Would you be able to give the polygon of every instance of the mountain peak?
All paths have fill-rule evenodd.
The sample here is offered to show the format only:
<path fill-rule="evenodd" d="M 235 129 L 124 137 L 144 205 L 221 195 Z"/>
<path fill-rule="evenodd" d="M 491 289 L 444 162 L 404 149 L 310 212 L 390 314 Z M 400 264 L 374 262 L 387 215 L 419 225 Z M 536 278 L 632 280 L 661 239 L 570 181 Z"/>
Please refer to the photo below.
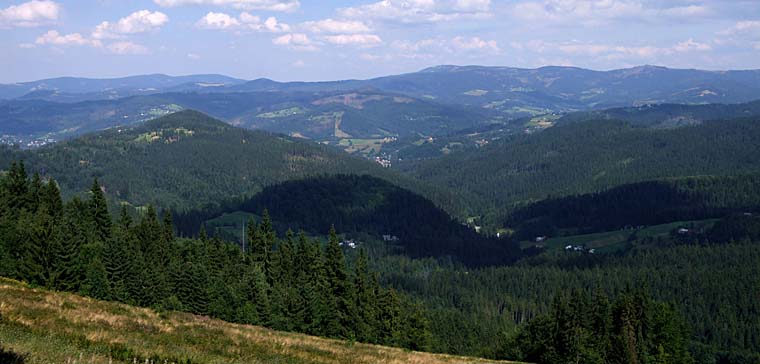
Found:
<path fill-rule="evenodd" d="M 145 123 L 144 125 L 149 128 L 162 128 L 183 127 L 187 128 L 191 127 L 196 128 L 229 128 L 230 126 L 226 123 L 196 110 L 186 109 L 151 120 Z"/>

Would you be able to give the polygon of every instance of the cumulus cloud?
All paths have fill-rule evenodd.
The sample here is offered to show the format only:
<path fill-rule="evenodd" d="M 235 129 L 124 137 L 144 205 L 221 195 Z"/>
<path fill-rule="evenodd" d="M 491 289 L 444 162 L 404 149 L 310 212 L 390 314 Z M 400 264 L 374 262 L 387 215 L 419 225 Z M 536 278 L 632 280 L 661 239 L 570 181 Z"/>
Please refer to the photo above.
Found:
<path fill-rule="evenodd" d="M 633 57 L 635 61 L 650 61 L 657 57 L 668 56 L 680 53 L 697 52 L 703 52 L 712 50 L 711 44 L 698 42 L 688 38 L 688 40 L 665 47 L 648 45 L 640 46 L 631 46 L 573 42 L 547 42 L 540 40 L 533 40 L 526 42 L 514 42 L 510 43 L 511 47 L 518 50 L 532 52 L 538 54 L 558 54 L 574 56 L 585 56 L 598 57 L 610 60 L 614 60 Z"/>
<path fill-rule="evenodd" d="M 318 44 L 308 37 L 308 35 L 301 33 L 290 33 L 274 38 L 272 41 L 273 44 L 281 46 L 285 46 L 291 49 L 302 51 L 315 51 L 319 49 Z"/>
<path fill-rule="evenodd" d="M 405 23 L 410 24 L 449 21 L 459 19 L 485 18 L 491 16 L 490 9 L 490 0 L 383 0 L 378 2 L 352 7 L 338 9 L 338 13 L 343 17 L 357 19 L 375 19 L 384 21 Z"/>
<path fill-rule="evenodd" d="M 107 47 L 108 51 L 114 54 L 123 55 L 139 55 L 148 54 L 149 50 L 144 46 L 128 41 L 123 41 L 110 44 Z"/>
<path fill-rule="evenodd" d="M 718 33 L 720 35 L 728 36 L 743 35 L 756 35 L 760 38 L 760 21 L 746 21 L 739 21 L 733 26 Z"/>
<path fill-rule="evenodd" d="M 649 22 L 664 18 L 671 19 L 675 18 L 686 19 L 710 14 L 710 8 L 704 5 L 696 5 L 655 7 L 640 0 L 530 0 L 516 3 L 513 7 L 511 12 L 515 17 L 530 21 L 537 21 L 543 24 L 549 22 L 573 24 L 596 25 L 618 22 L 622 20 L 643 21 Z"/>
<path fill-rule="evenodd" d="M 83 36 L 79 33 L 73 33 L 64 35 L 55 30 L 51 30 L 46 33 L 38 37 L 35 41 L 36 45 L 68 46 L 91 46 L 98 47 L 102 44 L 97 40 L 89 39 Z"/>
<path fill-rule="evenodd" d="M 316 21 L 310 21 L 302 23 L 301 26 L 308 31 L 316 33 L 339 33 L 346 34 L 363 33 L 371 31 L 370 27 L 361 21 L 341 20 L 328 19 Z"/>
<path fill-rule="evenodd" d="M 269 17 L 263 21 L 259 17 L 246 12 L 241 13 L 238 18 L 224 13 L 209 12 L 208 14 L 199 20 L 196 24 L 199 28 L 221 30 L 247 30 L 271 32 L 285 32 L 290 31 L 290 25 L 280 22 L 274 17 Z"/>
<path fill-rule="evenodd" d="M 230 29 L 239 27 L 241 23 L 238 19 L 227 14 L 214 12 L 208 12 L 204 17 L 199 20 L 196 24 L 199 28 L 208 29 Z"/>
<path fill-rule="evenodd" d="M 326 36 L 322 38 L 327 42 L 332 44 L 339 45 L 349 45 L 372 46 L 382 43 L 382 39 L 378 36 L 373 34 L 342 34 L 336 35 Z"/>
<path fill-rule="evenodd" d="M 495 40 L 487 40 L 477 37 L 471 37 L 457 36 L 450 39 L 424 39 L 416 41 L 398 40 L 391 43 L 391 48 L 399 52 L 397 56 L 404 58 L 421 59 L 432 59 L 442 55 L 464 55 L 475 56 L 499 54 L 502 51 Z"/>
<path fill-rule="evenodd" d="M 168 22 L 170 18 L 165 14 L 157 11 L 153 12 L 146 10 L 140 10 L 129 15 L 113 23 L 105 21 L 98 25 L 93 32 L 92 36 L 97 39 L 107 39 L 122 38 L 126 35 L 147 32 L 158 29 Z"/>
<path fill-rule="evenodd" d="M 54 24 L 58 19 L 61 8 L 59 4 L 53 1 L 44 0 L 42 1 L 34 0 L 17 5 L 13 5 L 0 10 L 0 28 L 5 27 L 34 27 L 44 25 Z"/>
<path fill-rule="evenodd" d="M 300 6 L 299 0 L 153 0 L 158 5 L 164 7 L 172 7 L 188 5 L 200 5 L 223 6 L 232 7 L 237 9 L 252 10 L 263 10 L 270 11 L 291 12 L 297 10 Z"/>
<path fill-rule="evenodd" d="M 454 48 L 465 50 L 486 50 L 496 52 L 500 51 L 496 41 L 492 40 L 484 40 L 478 37 L 473 37 L 467 38 L 459 36 L 452 39 L 451 43 Z"/>

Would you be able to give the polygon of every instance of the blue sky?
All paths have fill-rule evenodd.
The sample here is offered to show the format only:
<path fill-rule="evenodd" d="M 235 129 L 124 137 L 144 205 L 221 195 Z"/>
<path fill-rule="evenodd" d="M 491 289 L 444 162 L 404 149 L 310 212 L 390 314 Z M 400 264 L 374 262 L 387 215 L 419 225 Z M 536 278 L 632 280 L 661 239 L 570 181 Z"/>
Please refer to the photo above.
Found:
<path fill-rule="evenodd" d="M 684 0 L 662 1 L 640 0 L 287 0 L 58 0 L 12 1 L 0 0 L 0 82 L 5 83 L 61 76 L 110 77 L 149 73 L 183 74 L 218 73 L 248 79 L 267 77 L 279 80 L 321 80 L 369 77 L 413 71 L 437 64 L 483 64 L 534 68 L 546 65 L 569 65 L 602 70 L 650 64 L 672 67 L 725 70 L 760 68 L 760 1 L 728 0 Z"/>

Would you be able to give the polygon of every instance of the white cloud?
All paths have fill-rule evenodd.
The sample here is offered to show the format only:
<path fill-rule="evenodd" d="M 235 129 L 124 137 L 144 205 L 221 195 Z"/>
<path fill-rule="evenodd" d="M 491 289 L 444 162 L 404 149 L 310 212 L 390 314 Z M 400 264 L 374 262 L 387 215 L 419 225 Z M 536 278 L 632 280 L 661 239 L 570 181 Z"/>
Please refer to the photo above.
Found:
<path fill-rule="evenodd" d="M 140 10 L 129 15 L 113 23 L 105 21 L 98 25 L 93 32 L 93 37 L 97 39 L 108 39 L 121 38 L 125 35 L 147 32 L 158 29 L 169 21 L 168 15 L 160 12 L 151 12 L 147 10 Z"/>
<path fill-rule="evenodd" d="M 698 52 L 710 51 L 713 47 L 709 44 L 697 42 L 691 39 L 666 47 L 653 46 L 649 45 L 639 46 L 628 46 L 590 43 L 568 42 L 561 43 L 547 42 L 539 40 L 532 40 L 524 43 L 516 42 L 509 43 L 513 48 L 522 51 L 524 50 L 539 54 L 550 54 L 557 53 L 566 55 L 599 57 L 611 60 L 615 60 L 634 57 L 634 61 L 651 60 L 657 57 L 668 56 L 679 53 Z"/>
<path fill-rule="evenodd" d="M 290 31 L 290 26 L 284 23 L 280 23 L 275 17 L 269 17 L 262 22 L 260 17 L 244 12 L 237 18 L 224 13 L 210 12 L 196 23 L 199 28 L 221 30 L 246 30 L 273 32 L 285 32 Z"/>
<path fill-rule="evenodd" d="M 501 51 L 496 41 L 492 40 L 484 40 L 478 37 L 465 38 L 465 37 L 454 37 L 451 42 L 452 46 L 458 49 L 467 50 L 483 50 L 497 52 Z"/>
<path fill-rule="evenodd" d="M 708 15 L 712 12 L 707 6 L 699 5 L 654 7 L 640 0 L 530 0 L 516 3 L 512 8 L 511 13 L 518 18 L 543 24 L 547 22 L 562 23 L 574 25 L 581 24 L 585 25 L 618 24 L 622 20 L 630 20 L 648 22 L 656 21 L 663 18 L 671 19 L 675 18 L 684 20 L 691 18 Z"/>
<path fill-rule="evenodd" d="M 107 48 L 111 53 L 121 55 L 137 55 L 148 54 L 149 50 L 145 47 L 141 45 L 132 42 L 126 41 L 119 42 L 113 43 L 107 46 Z"/>
<path fill-rule="evenodd" d="M 100 41 L 86 38 L 79 33 L 74 33 L 63 35 L 54 30 L 51 30 L 46 33 L 38 37 L 35 41 L 36 45 L 68 46 L 90 46 L 97 47 L 101 46 Z"/>
<path fill-rule="evenodd" d="M 696 42 L 691 38 L 686 41 L 676 44 L 673 48 L 674 51 L 678 52 L 701 51 L 709 51 L 713 49 L 709 44 Z"/>
<path fill-rule="evenodd" d="M 336 20 L 328 18 L 323 20 L 305 22 L 301 24 L 302 27 L 311 32 L 318 33 L 338 33 L 345 34 L 364 33 L 372 30 L 364 23 L 360 21 L 343 20 Z"/>
<path fill-rule="evenodd" d="M 467 52 L 490 53 L 499 53 L 501 50 L 495 40 L 485 40 L 478 37 L 468 37 L 458 36 L 451 39 L 425 39 L 414 42 L 406 41 L 394 41 L 391 45 L 392 48 L 418 57 L 426 54 L 430 55 L 440 53 L 450 53 L 450 54 Z"/>
<path fill-rule="evenodd" d="M 44 0 L 42 1 L 34 0 L 17 5 L 13 5 L 0 10 L 0 28 L 5 27 L 32 27 L 44 25 L 49 25 L 55 23 L 58 19 L 61 8 L 59 4 L 53 1 Z"/>
<path fill-rule="evenodd" d="M 306 65 L 305 62 L 302 60 L 297 60 L 291 63 L 291 67 L 298 68 L 306 67 L 304 66 Z"/>
<path fill-rule="evenodd" d="M 201 58 L 201 56 L 197 54 L 193 53 L 188 53 L 187 56 L 187 58 L 194 60 L 197 60 Z"/>
<path fill-rule="evenodd" d="M 195 24 L 200 28 L 209 29 L 229 29 L 236 28 L 240 26 L 240 22 L 236 18 L 224 13 L 209 12 Z"/>
<path fill-rule="evenodd" d="M 153 0 L 158 5 L 164 7 L 172 7 L 188 5 L 207 5 L 232 7 L 237 9 L 254 10 L 279 11 L 284 12 L 291 12 L 297 10 L 300 6 L 299 0 Z"/>
<path fill-rule="evenodd" d="M 287 34 L 277 37 L 272 40 L 272 43 L 276 45 L 285 46 L 295 50 L 304 51 L 314 51 L 318 50 L 317 44 L 309 38 L 306 34 L 300 33 L 290 33 L 292 34 Z"/>
<path fill-rule="evenodd" d="M 382 43 L 382 39 L 378 36 L 373 34 L 342 34 L 336 35 L 326 36 L 322 38 L 327 42 L 332 44 L 339 45 L 352 45 L 369 46 L 373 46 Z"/>
<path fill-rule="evenodd" d="M 410 24 L 449 21 L 459 19 L 472 19 L 483 18 L 491 16 L 490 9 L 490 1 L 482 0 L 384 0 L 359 6 L 338 9 L 338 13 L 343 17 L 357 19 L 375 19 L 392 22 L 397 22 Z"/>
<path fill-rule="evenodd" d="M 723 30 L 717 34 L 727 36 L 755 34 L 760 38 L 760 21 L 748 21 L 740 21 L 730 28 Z"/>

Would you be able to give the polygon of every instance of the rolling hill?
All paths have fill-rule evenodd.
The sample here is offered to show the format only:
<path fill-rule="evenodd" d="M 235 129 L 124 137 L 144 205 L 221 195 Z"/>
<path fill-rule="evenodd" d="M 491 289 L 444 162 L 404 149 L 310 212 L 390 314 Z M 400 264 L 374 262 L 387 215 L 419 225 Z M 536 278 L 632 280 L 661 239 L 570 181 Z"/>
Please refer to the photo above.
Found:
<path fill-rule="evenodd" d="M 625 122 L 602 120 L 574 123 L 550 128 L 543 132 L 514 139 L 490 143 L 483 148 L 456 153 L 442 158 L 422 162 L 415 167 L 413 174 L 424 181 L 446 187 L 456 187 L 475 194 L 483 200 L 492 202 L 492 209 L 503 212 L 518 204 L 541 199 L 597 191 L 622 184 L 668 177 L 699 175 L 729 175 L 760 170 L 760 150 L 756 141 L 760 136 L 760 124 L 754 118 L 705 122 L 699 125 L 673 129 L 653 129 L 635 128 Z"/>
<path fill-rule="evenodd" d="M 379 164 L 348 155 L 334 148 L 279 135 L 237 128 L 195 111 L 182 111 L 134 126 L 117 128 L 32 150 L 17 150 L 6 148 L 0 154 L 0 163 L 6 167 L 12 159 L 25 161 L 30 171 L 40 172 L 43 176 L 55 176 L 65 193 L 70 195 L 86 190 L 94 177 L 99 178 L 111 199 L 139 206 L 150 204 L 179 211 L 216 204 L 223 200 L 251 196 L 266 186 L 292 179 L 321 174 L 369 174 L 383 178 L 420 193 L 451 211 L 465 211 L 462 197 L 418 182 L 383 168 Z"/>
<path fill-rule="evenodd" d="M 293 180 L 266 187 L 261 192 L 250 198 L 236 203 L 227 203 L 224 207 L 175 215 L 173 220 L 179 232 L 187 236 L 196 236 L 202 224 L 226 214 L 244 214 L 260 216 L 266 208 L 280 231 L 290 230 L 295 231 L 302 230 L 314 235 L 325 235 L 328 227 L 332 225 L 339 231 L 353 237 L 369 237 L 400 248 L 404 254 L 414 257 L 449 257 L 470 265 L 495 265 L 515 262 L 521 255 L 518 246 L 510 242 L 486 238 L 451 218 L 448 214 L 423 197 L 378 178 L 367 175 L 332 175 Z M 242 216 L 237 222 L 230 221 L 226 227 L 233 232 L 242 232 L 246 221 Z M 238 241 L 243 237 L 235 236 L 233 240 Z"/>
<path fill-rule="evenodd" d="M 712 104 L 696 105 L 674 104 L 653 104 L 634 107 L 617 108 L 571 113 L 561 117 L 554 122 L 557 125 L 566 123 L 579 122 L 590 120 L 614 120 L 625 121 L 635 127 L 660 128 L 672 128 L 699 124 L 705 121 L 755 117 L 760 116 L 760 100 L 746 103 L 732 104 Z"/>
<path fill-rule="evenodd" d="M 760 175 L 708 176 L 672 178 L 621 185 L 601 192 L 563 197 L 544 200 L 518 208 L 509 215 L 506 225 L 517 229 L 523 238 L 531 238 L 542 235 L 555 236 L 594 233 L 642 226 L 657 225 L 679 221 L 700 220 L 725 217 L 730 214 L 755 213 L 760 207 Z"/>
<path fill-rule="evenodd" d="M 6 144 L 18 141 L 25 147 L 31 140 L 56 141 L 94 131 L 121 125 L 130 125 L 183 109 L 199 110 L 238 126 L 275 132 L 337 145 L 350 152 L 360 152 L 365 155 L 377 154 L 382 145 L 401 137 L 437 136 L 499 120 L 495 114 L 484 109 L 442 104 L 378 91 L 354 91 L 346 93 L 263 92 L 233 93 L 210 93 L 188 92 L 145 95 L 109 100 L 84 101 L 75 103 L 64 103 L 41 100 L 13 100 L 0 102 L 0 134 L 6 135 Z"/>

